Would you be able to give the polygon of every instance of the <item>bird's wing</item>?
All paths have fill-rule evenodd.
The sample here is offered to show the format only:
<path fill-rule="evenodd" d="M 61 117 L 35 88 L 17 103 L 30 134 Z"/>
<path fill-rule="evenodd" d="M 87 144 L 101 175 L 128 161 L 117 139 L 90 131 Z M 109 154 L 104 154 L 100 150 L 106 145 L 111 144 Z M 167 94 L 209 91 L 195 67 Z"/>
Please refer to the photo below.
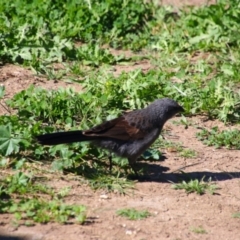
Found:
<path fill-rule="evenodd" d="M 84 135 L 89 136 L 107 137 L 122 140 L 131 140 L 140 139 L 144 137 L 146 133 L 145 131 L 141 130 L 135 126 L 135 125 L 128 122 L 124 116 L 121 116 L 121 117 L 113 119 L 114 120 L 107 121 L 88 130 L 84 131 L 83 132 Z"/>

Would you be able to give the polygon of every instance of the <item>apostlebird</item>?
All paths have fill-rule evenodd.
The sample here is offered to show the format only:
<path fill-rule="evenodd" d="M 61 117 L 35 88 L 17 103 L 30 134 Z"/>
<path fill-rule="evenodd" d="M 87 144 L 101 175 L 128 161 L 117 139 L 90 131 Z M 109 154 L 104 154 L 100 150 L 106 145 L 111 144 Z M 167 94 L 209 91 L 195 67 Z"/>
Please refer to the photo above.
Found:
<path fill-rule="evenodd" d="M 158 138 L 163 127 L 166 121 L 173 117 L 176 114 L 185 110 L 175 101 L 168 98 L 165 98 L 156 100 L 145 108 L 125 113 L 118 117 L 109 121 L 106 121 L 99 125 L 87 130 L 79 130 L 63 132 L 57 132 L 36 136 L 39 143 L 45 145 L 53 145 L 77 142 L 85 141 L 89 141 L 94 145 L 107 150 L 121 157 L 127 158 L 132 169 L 137 173 L 133 166 L 139 156 Z M 110 169 L 111 167 L 111 159 L 110 161 Z"/>

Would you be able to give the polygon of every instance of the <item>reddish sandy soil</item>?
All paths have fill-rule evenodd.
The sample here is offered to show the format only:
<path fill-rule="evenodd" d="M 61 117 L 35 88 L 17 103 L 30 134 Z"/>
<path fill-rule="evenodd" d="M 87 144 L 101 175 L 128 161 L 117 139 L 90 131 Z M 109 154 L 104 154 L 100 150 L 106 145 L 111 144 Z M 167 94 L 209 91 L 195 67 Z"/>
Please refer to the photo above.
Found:
<path fill-rule="evenodd" d="M 217 125 L 222 129 L 233 128 L 232 126 L 225 126 L 221 123 L 216 121 L 206 121 L 198 116 L 187 120 L 192 123 L 187 130 L 183 125 L 177 125 L 173 123 L 178 117 L 169 122 L 166 126 L 171 132 L 171 136 L 167 136 L 171 141 L 179 143 L 186 148 L 194 150 L 198 155 L 194 158 L 187 158 L 179 157 L 177 153 L 168 148 L 164 150 L 165 161 L 156 162 L 140 162 L 148 167 L 149 180 L 140 181 L 135 184 L 135 189 L 130 191 L 126 196 L 100 191 L 94 191 L 84 184 L 76 180 L 70 180 L 66 177 L 56 174 L 52 176 L 50 184 L 56 188 L 71 187 L 71 191 L 67 199 L 68 204 L 83 204 L 87 206 L 88 212 L 88 223 L 84 225 L 71 224 L 65 225 L 54 223 L 43 225 L 37 224 L 32 227 L 21 226 L 15 229 L 11 223 L 14 216 L 5 214 L 0 215 L 0 240 L 7 239 L 52 240 L 56 239 L 61 240 L 90 239 L 95 240 L 99 239 L 120 240 L 136 239 L 140 240 L 155 239 L 183 240 L 187 239 L 216 240 L 235 240 L 240 239 L 239 232 L 240 219 L 231 217 L 235 213 L 240 211 L 240 182 L 239 151 L 213 148 L 206 146 L 196 139 L 196 133 L 200 127 L 210 128 Z M 61 87 L 73 87 L 78 91 L 82 90 L 78 85 L 61 82 L 51 81 L 35 76 L 31 71 L 18 66 L 6 65 L 0 68 L 0 83 L 6 87 L 6 98 L 10 98 L 17 92 L 26 88 L 31 84 L 49 89 L 55 89 Z M 199 195 L 194 193 L 188 194 L 183 190 L 172 190 L 170 181 L 178 181 L 182 175 L 177 169 L 193 164 L 197 164 L 183 169 L 194 179 L 210 178 L 219 188 L 214 195 L 209 194 Z M 131 221 L 116 215 L 116 210 L 133 207 L 142 210 L 148 210 L 152 215 L 147 219 L 136 221 Z M 145 70 L 151 67 L 148 62 L 142 62 L 136 66 Z M 122 67 L 116 67 L 117 72 L 133 69 L 129 66 Z M 206 233 L 197 233 L 196 229 L 204 229 Z M 5 114 L 6 110 L 1 106 L 0 114 Z M 191 3 L 199 3 L 199 0 L 185 2 Z M 3 238 L 1 235 L 12 236 L 12 238 Z"/>

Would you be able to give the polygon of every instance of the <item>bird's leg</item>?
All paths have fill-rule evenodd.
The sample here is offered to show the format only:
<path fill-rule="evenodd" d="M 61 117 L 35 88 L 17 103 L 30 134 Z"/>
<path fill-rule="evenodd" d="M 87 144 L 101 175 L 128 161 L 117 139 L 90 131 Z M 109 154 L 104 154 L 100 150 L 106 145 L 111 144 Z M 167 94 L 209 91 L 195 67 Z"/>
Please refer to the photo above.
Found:
<path fill-rule="evenodd" d="M 109 160 L 109 170 L 111 173 L 112 167 L 112 155 L 111 152 L 108 156 Z"/>
<path fill-rule="evenodd" d="M 135 167 L 135 158 L 134 160 L 129 158 L 128 157 L 129 164 L 132 169 L 134 172 L 137 178 L 138 176 L 139 178 L 139 175 Z"/>
<path fill-rule="evenodd" d="M 134 164 L 130 164 L 130 165 L 136 176 L 137 177 L 139 177 L 139 175 L 136 169 Z"/>

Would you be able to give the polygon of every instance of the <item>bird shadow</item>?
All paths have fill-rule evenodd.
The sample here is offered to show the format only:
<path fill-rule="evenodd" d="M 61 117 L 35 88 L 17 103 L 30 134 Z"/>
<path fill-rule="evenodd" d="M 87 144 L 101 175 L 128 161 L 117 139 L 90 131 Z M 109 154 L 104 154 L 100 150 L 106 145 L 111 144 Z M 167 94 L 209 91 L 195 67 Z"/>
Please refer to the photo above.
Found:
<path fill-rule="evenodd" d="M 25 237 L 15 236 L 4 235 L 0 234 L 0 240 L 26 240 L 26 238 Z"/>
<path fill-rule="evenodd" d="M 223 181 L 227 180 L 240 178 L 240 172 L 224 172 L 200 171 L 186 172 L 182 171 L 176 172 L 168 172 L 166 171 L 171 170 L 167 167 L 160 166 L 156 164 L 150 163 L 138 162 L 138 168 L 140 168 L 145 169 L 143 175 L 137 178 L 139 182 L 147 182 L 145 181 L 154 182 L 170 182 L 177 183 L 184 180 L 187 181 L 194 179 L 203 180 L 201 181 L 208 182 L 210 178 L 213 181 Z"/>

